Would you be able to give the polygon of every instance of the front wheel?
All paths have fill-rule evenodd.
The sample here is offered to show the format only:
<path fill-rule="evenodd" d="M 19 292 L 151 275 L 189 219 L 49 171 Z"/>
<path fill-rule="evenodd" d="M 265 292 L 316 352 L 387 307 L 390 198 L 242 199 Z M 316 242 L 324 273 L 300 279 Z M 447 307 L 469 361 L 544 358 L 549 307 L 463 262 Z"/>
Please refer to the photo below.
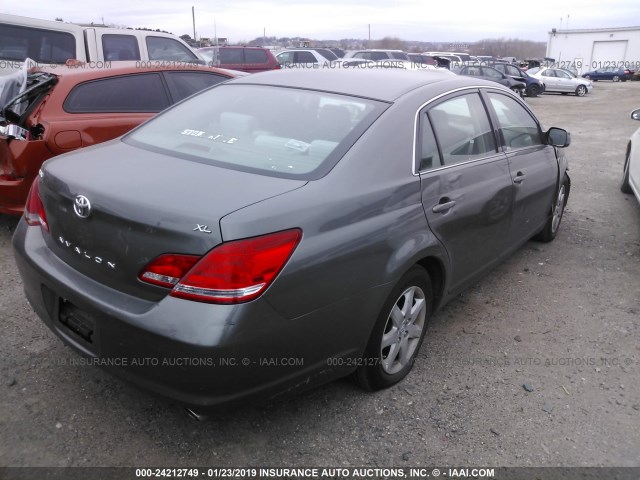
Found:
<path fill-rule="evenodd" d="M 384 305 L 377 320 L 365 351 L 362 363 L 355 372 L 355 379 L 360 386 L 367 390 L 377 390 L 389 387 L 403 379 L 410 371 L 423 340 L 433 307 L 433 293 L 430 278 L 424 268 L 415 265 L 403 276 L 391 293 Z"/>
<path fill-rule="evenodd" d="M 538 85 L 534 84 L 533 84 L 529 87 L 527 95 L 530 97 L 537 97 L 540 93 L 540 88 Z"/>
<path fill-rule="evenodd" d="M 632 193 L 632 189 L 631 189 L 629 181 L 630 159 L 630 150 L 626 158 L 623 171 L 623 176 L 622 181 L 620 186 L 620 190 L 624 193 Z"/>
<path fill-rule="evenodd" d="M 584 78 L 588 80 L 591 80 L 591 76 L 589 75 L 585 75 Z"/>
<path fill-rule="evenodd" d="M 618 82 L 620 81 L 620 77 L 618 75 L 614 75 L 616 76 L 613 76 L 612 80 L 614 81 L 612 82 Z"/>
<path fill-rule="evenodd" d="M 583 85 L 579 85 L 576 89 L 575 94 L 580 97 L 581 97 L 587 94 L 587 88 Z"/>
<path fill-rule="evenodd" d="M 547 243 L 555 239 L 560 225 L 568 198 L 570 187 L 570 182 L 566 172 L 552 207 L 551 215 L 547 221 L 543 229 L 536 235 L 535 239 L 539 241 Z"/>

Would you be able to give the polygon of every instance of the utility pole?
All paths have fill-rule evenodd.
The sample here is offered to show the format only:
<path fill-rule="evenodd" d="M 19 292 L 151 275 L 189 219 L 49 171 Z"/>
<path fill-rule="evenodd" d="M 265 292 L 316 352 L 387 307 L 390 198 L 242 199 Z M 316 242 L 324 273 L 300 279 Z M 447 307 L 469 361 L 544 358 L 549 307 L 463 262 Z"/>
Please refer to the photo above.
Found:
<path fill-rule="evenodd" d="M 195 10 L 193 5 L 192 7 L 192 12 L 193 30 L 193 38 L 195 42 L 196 40 L 196 35 L 195 18 Z"/>

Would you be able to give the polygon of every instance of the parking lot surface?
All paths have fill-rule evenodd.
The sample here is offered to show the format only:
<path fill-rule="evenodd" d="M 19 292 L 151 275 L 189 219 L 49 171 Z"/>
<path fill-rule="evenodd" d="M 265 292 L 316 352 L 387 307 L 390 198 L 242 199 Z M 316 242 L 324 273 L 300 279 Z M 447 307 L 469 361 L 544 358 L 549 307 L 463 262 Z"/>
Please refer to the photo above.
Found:
<path fill-rule="evenodd" d="M 546 126 L 564 127 L 572 133 L 572 144 L 568 150 L 572 191 L 558 237 L 550 244 L 530 242 L 476 285 L 463 293 L 434 317 L 411 375 L 397 386 L 377 393 L 363 392 L 346 379 L 277 403 L 221 410 L 202 422 L 194 421 L 178 406 L 151 396 L 93 366 L 81 364 L 79 356 L 60 342 L 34 314 L 24 298 L 9 241 L 17 219 L 0 215 L 0 466 L 223 466 L 236 467 L 263 466 L 404 467 L 440 465 L 513 466 L 640 466 L 640 206 L 633 196 L 622 194 L 619 189 L 627 139 L 640 124 L 629 119 L 629 111 L 640 106 L 640 82 L 597 82 L 592 93 L 582 98 L 552 94 L 525 100 Z"/>

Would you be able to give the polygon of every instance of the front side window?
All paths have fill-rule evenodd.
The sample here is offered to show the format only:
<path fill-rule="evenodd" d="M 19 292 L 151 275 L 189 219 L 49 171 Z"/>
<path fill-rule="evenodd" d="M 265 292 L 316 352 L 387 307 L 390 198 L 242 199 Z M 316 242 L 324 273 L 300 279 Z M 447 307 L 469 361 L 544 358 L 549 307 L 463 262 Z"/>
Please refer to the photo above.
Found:
<path fill-rule="evenodd" d="M 521 74 L 519 70 L 515 67 L 511 66 L 506 66 L 506 71 L 503 73 L 505 73 L 512 76 L 520 76 Z"/>
<path fill-rule="evenodd" d="M 511 150 L 528 147 L 542 144 L 541 135 L 537 123 L 525 108 L 515 100 L 505 95 L 496 93 L 489 93 L 488 96 L 495 112 L 504 138 L 505 146 L 505 150 Z"/>
<path fill-rule="evenodd" d="M 141 60 L 137 39 L 134 35 L 111 34 L 106 34 L 102 36 L 102 43 L 104 56 L 105 60 L 112 61 L 137 60 Z"/>
<path fill-rule="evenodd" d="M 447 100 L 429 109 L 428 115 L 434 130 L 442 156 L 442 161 L 445 166 L 487 156 L 496 153 L 496 144 L 493 132 L 483 104 L 477 93 L 464 95 Z"/>
<path fill-rule="evenodd" d="M 126 137 L 125 141 L 137 146 L 172 156 L 228 168 L 287 178 L 318 178 L 330 170 L 346 151 L 387 106 L 386 103 L 354 97 L 289 88 L 231 83 L 212 88 L 179 104 L 156 117 Z"/>
<path fill-rule="evenodd" d="M 175 39 L 163 37 L 151 36 L 146 38 L 147 48 L 150 60 L 184 61 L 187 62 L 197 60 L 197 56 L 184 45 Z"/>
<path fill-rule="evenodd" d="M 170 102 L 160 75 L 156 73 L 141 74 L 120 76 L 85 82 L 74 87 L 65 100 L 63 107 L 66 112 L 73 113 L 85 113 L 158 112 L 168 107 Z"/>
<path fill-rule="evenodd" d="M 318 53 L 324 58 L 331 61 L 336 60 L 338 60 L 338 57 L 331 51 L 327 49 L 316 49 L 317 54 Z"/>

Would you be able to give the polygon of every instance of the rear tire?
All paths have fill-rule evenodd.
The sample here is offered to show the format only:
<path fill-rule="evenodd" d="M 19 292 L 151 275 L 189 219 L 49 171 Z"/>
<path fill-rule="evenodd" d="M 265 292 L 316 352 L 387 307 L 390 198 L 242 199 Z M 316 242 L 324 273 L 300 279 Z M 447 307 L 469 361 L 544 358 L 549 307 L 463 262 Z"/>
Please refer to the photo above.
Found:
<path fill-rule="evenodd" d="M 414 265 L 400 280 L 389 296 L 380 313 L 372 332 L 361 363 L 354 375 L 356 381 L 362 388 L 372 391 L 389 387 L 401 381 L 410 371 L 421 346 L 433 308 L 433 293 L 430 277 L 424 268 Z"/>
<path fill-rule="evenodd" d="M 629 181 L 630 159 L 630 149 L 627 154 L 623 170 L 623 176 L 622 181 L 620 187 L 621 192 L 628 194 L 632 192 Z"/>
<path fill-rule="evenodd" d="M 536 240 L 547 243 L 554 240 L 558 232 L 568 198 L 570 187 L 570 182 L 566 172 L 564 178 L 552 206 L 551 215 L 544 227 L 534 238 Z"/>
<path fill-rule="evenodd" d="M 612 80 L 614 81 L 612 82 L 618 82 L 620 81 L 620 77 L 618 75 L 614 75 L 616 76 L 613 76 Z"/>

